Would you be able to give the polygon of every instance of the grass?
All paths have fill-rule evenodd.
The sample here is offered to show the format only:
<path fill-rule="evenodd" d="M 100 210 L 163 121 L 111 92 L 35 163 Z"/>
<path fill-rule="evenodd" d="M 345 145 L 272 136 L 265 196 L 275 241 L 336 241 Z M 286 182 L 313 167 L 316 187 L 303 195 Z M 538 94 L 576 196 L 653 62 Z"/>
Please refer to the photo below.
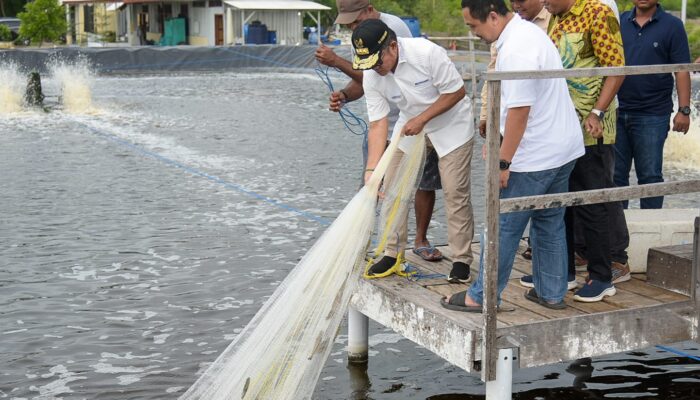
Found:
<path fill-rule="evenodd" d="M 688 37 L 690 47 L 691 55 L 691 60 L 694 60 L 700 57 L 700 19 L 696 19 L 692 20 L 686 20 L 686 30 Z"/>

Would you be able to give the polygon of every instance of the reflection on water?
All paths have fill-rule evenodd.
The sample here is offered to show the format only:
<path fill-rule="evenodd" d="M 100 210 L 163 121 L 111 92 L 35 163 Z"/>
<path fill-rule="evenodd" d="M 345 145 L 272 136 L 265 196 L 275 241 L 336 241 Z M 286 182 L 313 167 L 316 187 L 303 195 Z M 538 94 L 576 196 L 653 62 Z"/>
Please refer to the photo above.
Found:
<path fill-rule="evenodd" d="M 52 114 L 29 110 L 0 117 L 0 187 L 4 193 L 0 206 L 0 341 L 0 398 L 77 399 L 175 399 L 218 354 L 225 348 L 324 229 L 313 220 L 192 173 L 193 169 L 331 220 L 352 196 L 361 164 L 360 139 L 344 131 L 336 115 L 326 111 L 327 90 L 315 76 L 302 74 L 224 73 L 147 76 L 95 77 L 76 97 L 85 99 L 78 108 L 58 106 L 59 97 L 66 99 L 64 83 L 74 81 L 59 72 L 42 79 Z M 372 324 L 369 370 L 345 367 L 345 335 L 339 335 L 316 388 L 316 399 L 414 399 L 483 396 L 483 386 L 477 376 L 469 375 L 386 329 Z M 697 395 L 688 389 L 697 385 L 697 365 L 660 351 L 643 355 L 625 354 L 594 360 L 590 367 L 562 364 L 515 373 L 516 398 L 584 399 L 625 394 L 645 399 L 642 390 L 672 398 Z M 473 188 L 477 223 L 483 222 L 483 162 L 475 158 Z M 441 199 L 429 232 L 434 242 L 446 242 L 446 223 Z M 669 197 L 667 202 L 684 207 L 700 207 L 698 195 Z M 668 168 L 668 178 L 700 177 L 700 171 Z M 695 355 L 699 352 L 686 343 L 683 348 Z"/>

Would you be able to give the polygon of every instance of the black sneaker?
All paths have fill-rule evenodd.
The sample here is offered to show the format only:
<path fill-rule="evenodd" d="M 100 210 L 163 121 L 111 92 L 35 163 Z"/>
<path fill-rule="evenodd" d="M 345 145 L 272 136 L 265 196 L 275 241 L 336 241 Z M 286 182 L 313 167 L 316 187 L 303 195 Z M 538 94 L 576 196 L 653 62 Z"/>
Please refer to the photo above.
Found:
<path fill-rule="evenodd" d="M 470 271 L 470 267 L 468 264 L 461 262 L 454 262 L 451 271 L 447 280 L 451 283 L 460 283 L 465 284 L 471 281 Z"/>
<path fill-rule="evenodd" d="M 384 256 L 380 261 L 371 266 L 367 272 L 367 275 L 371 276 L 380 275 L 384 274 L 394 266 L 397 260 L 395 257 Z"/>

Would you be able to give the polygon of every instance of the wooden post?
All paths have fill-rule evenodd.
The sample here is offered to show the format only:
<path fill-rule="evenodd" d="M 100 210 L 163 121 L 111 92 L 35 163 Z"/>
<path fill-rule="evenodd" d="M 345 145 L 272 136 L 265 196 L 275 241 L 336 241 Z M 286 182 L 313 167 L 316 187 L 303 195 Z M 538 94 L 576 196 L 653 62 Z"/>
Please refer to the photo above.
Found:
<path fill-rule="evenodd" d="M 498 269 L 499 227 L 500 204 L 499 199 L 499 179 L 500 115 L 500 81 L 488 81 L 488 109 L 486 135 L 487 145 L 486 180 L 486 208 L 487 214 L 486 243 L 482 245 L 485 249 L 484 265 L 480 266 L 484 272 L 483 313 L 484 321 L 482 339 L 482 380 L 486 382 L 496 380 L 496 367 L 498 355 L 497 340 L 497 303 Z"/>
<path fill-rule="evenodd" d="M 471 105 L 472 111 L 476 109 L 477 83 L 476 74 L 474 40 L 468 38 L 468 45 L 470 57 L 471 71 L 470 69 L 471 83 Z M 478 119 L 477 114 L 478 113 L 474 113 L 474 122 L 476 123 Z"/>
<path fill-rule="evenodd" d="M 696 217 L 694 225 L 694 238 L 692 271 L 693 283 L 691 286 L 691 299 L 694 303 L 695 309 L 695 336 L 694 340 L 697 341 L 700 337 L 700 242 L 700 217 Z"/>

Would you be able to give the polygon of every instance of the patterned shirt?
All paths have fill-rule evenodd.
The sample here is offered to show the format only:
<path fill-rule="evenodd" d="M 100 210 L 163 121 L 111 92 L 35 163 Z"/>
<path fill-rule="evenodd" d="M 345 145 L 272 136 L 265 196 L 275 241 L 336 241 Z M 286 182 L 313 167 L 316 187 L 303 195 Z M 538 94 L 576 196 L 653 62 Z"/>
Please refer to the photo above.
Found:
<path fill-rule="evenodd" d="M 625 62 L 619 23 L 612 10 L 606 5 L 597 0 L 577 0 L 572 8 L 563 15 L 553 17 L 549 25 L 548 34 L 558 49 L 561 56 L 564 68 L 583 68 L 624 66 Z M 567 78 L 570 94 L 575 105 L 578 116 L 582 123 L 592 110 L 600 94 L 604 81 L 604 77 Z M 617 105 L 614 99 L 606 112 L 603 122 L 605 144 L 615 143 L 616 111 Z M 584 130 L 584 142 L 586 146 L 596 144 L 597 140 Z"/>

